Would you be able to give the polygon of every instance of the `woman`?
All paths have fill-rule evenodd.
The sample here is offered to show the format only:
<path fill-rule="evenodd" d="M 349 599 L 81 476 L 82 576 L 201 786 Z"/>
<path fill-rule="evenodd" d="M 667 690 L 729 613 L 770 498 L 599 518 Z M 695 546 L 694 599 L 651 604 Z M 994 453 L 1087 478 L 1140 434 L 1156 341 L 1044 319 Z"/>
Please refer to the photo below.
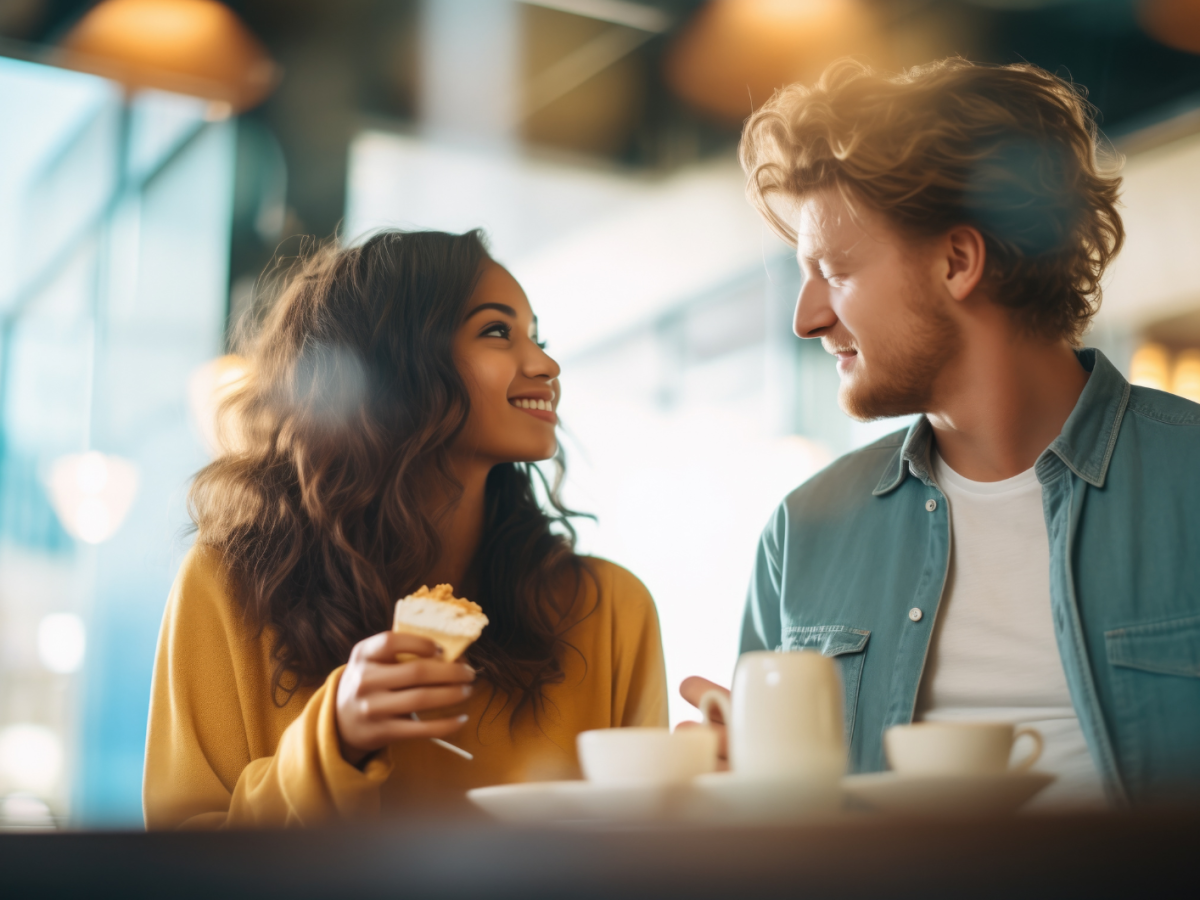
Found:
<path fill-rule="evenodd" d="M 152 694 L 144 788 L 146 822 L 150 828 L 302 825 L 402 812 L 458 800 L 475 786 L 576 774 L 575 736 L 588 728 L 666 724 L 665 678 L 656 614 L 648 592 L 630 573 L 607 561 L 579 557 L 557 490 L 546 490 L 551 514 L 538 503 L 533 462 L 555 457 L 559 367 L 538 342 L 536 319 L 517 281 L 489 257 L 478 233 L 386 232 L 355 248 L 318 253 L 287 279 L 252 348 L 252 377 L 227 404 L 236 447 L 199 472 L 189 498 L 199 537 L 176 578 L 160 637 Z M 442 583 L 480 604 L 491 622 L 461 664 L 441 661 L 434 643 L 389 631 L 394 603 L 418 587 Z M 474 757 L 466 759 L 429 738 L 448 739 Z M 419 658 L 397 663 L 399 652 Z"/>

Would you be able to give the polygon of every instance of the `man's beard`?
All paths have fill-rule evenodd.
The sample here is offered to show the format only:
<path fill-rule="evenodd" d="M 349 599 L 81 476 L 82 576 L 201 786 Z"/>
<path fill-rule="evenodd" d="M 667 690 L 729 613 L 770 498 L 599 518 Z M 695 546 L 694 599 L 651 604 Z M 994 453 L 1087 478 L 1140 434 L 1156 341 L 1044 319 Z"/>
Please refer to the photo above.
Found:
<path fill-rule="evenodd" d="M 936 379 L 960 348 L 960 329 L 956 322 L 945 312 L 927 300 L 923 303 L 910 291 L 906 304 L 911 314 L 911 327 L 886 345 L 873 348 L 870 364 L 852 381 L 842 381 L 837 398 L 843 411 L 860 422 L 926 412 L 930 409 Z M 856 368 L 863 368 L 861 350 Z"/>

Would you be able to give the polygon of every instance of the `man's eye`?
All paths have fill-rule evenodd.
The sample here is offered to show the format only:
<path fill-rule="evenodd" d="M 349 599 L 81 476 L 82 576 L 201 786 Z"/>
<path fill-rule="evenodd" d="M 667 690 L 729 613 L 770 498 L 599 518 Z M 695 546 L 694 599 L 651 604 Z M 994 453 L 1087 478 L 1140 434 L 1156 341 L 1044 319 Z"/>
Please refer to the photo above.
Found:
<path fill-rule="evenodd" d="M 497 337 L 508 340 L 511 335 L 511 329 L 509 325 L 499 322 L 489 324 L 482 332 L 480 336 L 487 337 Z"/>

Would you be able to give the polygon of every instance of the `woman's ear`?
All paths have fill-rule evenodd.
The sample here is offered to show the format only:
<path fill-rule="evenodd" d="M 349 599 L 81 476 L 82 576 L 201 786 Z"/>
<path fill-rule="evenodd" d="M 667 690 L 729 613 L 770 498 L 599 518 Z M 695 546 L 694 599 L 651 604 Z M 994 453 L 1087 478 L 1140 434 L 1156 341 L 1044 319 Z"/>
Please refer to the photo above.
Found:
<path fill-rule="evenodd" d="M 982 279 L 986 262 L 986 245 L 982 235 L 976 228 L 966 225 L 959 225 L 949 230 L 944 237 L 944 283 L 949 294 L 957 301 L 963 301 L 974 292 Z"/>

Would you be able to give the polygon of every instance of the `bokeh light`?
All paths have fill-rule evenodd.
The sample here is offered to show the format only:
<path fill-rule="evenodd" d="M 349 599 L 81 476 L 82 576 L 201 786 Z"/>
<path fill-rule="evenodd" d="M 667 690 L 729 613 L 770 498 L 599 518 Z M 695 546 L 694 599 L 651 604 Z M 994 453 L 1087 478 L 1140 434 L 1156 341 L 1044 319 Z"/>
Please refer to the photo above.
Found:
<path fill-rule="evenodd" d="M 67 674 L 77 671 L 82 664 L 86 649 L 86 631 L 84 623 L 78 615 L 71 613 L 55 613 L 43 617 L 38 626 L 37 641 L 39 659 L 46 668 L 53 672 Z"/>
<path fill-rule="evenodd" d="M 40 795 L 48 794 L 55 788 L 63 761 L 63 750 L 60 738 L 50 729 L 38 724 L 20 723 L 5 727 L 0 733 L 0 790 L 27 792 Z"/>

